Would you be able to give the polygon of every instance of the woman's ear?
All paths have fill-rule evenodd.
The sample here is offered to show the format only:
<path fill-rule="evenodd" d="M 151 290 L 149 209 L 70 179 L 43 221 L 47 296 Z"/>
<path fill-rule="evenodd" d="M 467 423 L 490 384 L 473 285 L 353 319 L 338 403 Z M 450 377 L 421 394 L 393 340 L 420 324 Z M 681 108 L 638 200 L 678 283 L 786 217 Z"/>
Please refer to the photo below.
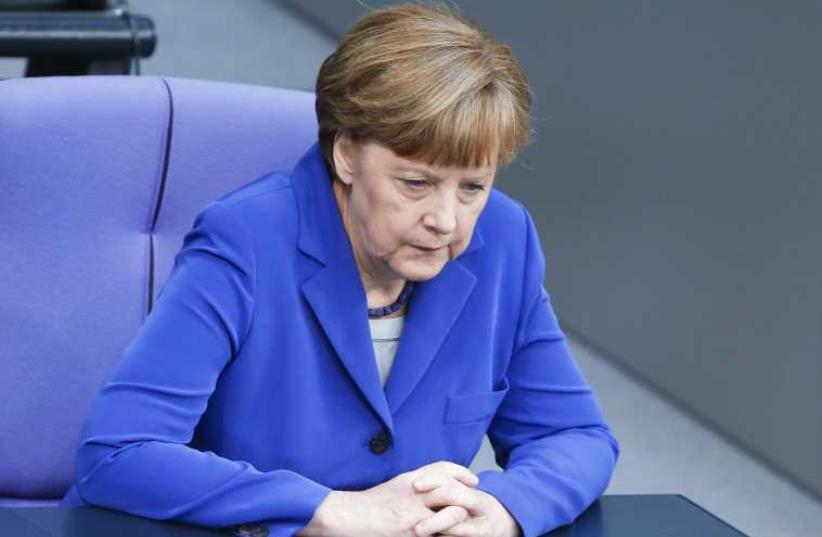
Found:
<path fill-rule="evenodd" d="M 353 179 L 357 172 L 357 166 L 358 148 L 356 142 L 353 141 L 349 135 L 342 133 L 337 133 L 333 146 L 333 157 L 336 174 L 343 183 L 349 186 L 352 184 Z"/>

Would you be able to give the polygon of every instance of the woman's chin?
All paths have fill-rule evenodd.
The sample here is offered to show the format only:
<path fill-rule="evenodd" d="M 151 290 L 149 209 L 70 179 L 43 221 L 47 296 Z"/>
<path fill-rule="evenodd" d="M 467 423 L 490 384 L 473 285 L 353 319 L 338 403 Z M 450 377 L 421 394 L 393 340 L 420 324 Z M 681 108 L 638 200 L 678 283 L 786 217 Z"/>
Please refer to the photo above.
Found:
<path fill-rule="evenodd" d="M 425 281 L 433 278 L 441 272 L 445 265 L 445 261 L 435 260 L 429 260 L 427 261 L 408 261 L 397 271 L 404 279 L 412 281 Z"/>

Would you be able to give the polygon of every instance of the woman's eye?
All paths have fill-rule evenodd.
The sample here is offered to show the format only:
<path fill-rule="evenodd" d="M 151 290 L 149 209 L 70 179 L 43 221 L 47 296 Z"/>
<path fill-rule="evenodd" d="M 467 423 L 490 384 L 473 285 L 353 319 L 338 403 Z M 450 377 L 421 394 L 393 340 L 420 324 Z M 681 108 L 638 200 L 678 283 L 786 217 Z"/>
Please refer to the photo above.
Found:
<path fill-rule="evenodd" d="M 426 184 L 426 180 L 416 180 L 404 179 L 403 181 L 407 186 L 413 190 L 421 190 L 425 188 Z"/>

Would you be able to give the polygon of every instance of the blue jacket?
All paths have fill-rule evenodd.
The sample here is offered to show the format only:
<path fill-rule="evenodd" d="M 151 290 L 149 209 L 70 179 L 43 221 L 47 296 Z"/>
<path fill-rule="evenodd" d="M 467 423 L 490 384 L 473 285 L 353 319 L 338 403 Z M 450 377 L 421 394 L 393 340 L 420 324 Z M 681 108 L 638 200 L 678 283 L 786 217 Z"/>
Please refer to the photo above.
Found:
<path fill-rule="evenodd" d="M 307 524 L 330 490 L 362 490 L 429 463 L 445 459 L 468 467 L 487 432 L 503 471 L 481 472 L 479 488 L 495 496 L 512 514 L 528 537 L 568 524 L 605 491 L 620 451 L 593 395 L 572 358 L 543 284 L 545 261 L 532 219 L 522 205 L 493 189 L 467 249 L 434 278 L 416 285 L 393 366 L 383 390 L 370 340 L 366 297 L 332 192 L 330 176 L 318 145 L 312 146 L 291 173 L 271 173 L 209 204 L 196 218 L 153 309 L 95 399 L 83 431 L 77 456 L 75 482 L 62 502 L 68 506 L 93 504 L 156 519 L 175 519 L 204 526 L 226 526 L 256 521 L 269 525 L 273 537 L 291 535 Z"/>

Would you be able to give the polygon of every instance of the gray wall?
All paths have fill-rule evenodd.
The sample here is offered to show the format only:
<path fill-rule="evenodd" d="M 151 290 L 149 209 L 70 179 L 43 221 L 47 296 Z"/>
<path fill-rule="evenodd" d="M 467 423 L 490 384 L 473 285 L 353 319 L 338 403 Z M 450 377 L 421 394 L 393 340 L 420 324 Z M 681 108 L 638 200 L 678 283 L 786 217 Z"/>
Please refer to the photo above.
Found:
<path fill-rule="evenodd" d="M 500 188 L 525 201 L 534 214 L 548 257 L 548 287 L 564 328 L 599 348 L 608 356 L 817 495 L 822 495 L 822 230 L 822 76 L 818 56 L 822 46 L 822 4 L 818 2 L 721 1 L 521 2 L 474 1 L 457 2 L 465 12 L 511 45 L 527 71 L 536 95 L 537 139 L 501 177 Z M 338 36 L 364 9 L 357 1 L 292 0 L 287 3 Z"/>

